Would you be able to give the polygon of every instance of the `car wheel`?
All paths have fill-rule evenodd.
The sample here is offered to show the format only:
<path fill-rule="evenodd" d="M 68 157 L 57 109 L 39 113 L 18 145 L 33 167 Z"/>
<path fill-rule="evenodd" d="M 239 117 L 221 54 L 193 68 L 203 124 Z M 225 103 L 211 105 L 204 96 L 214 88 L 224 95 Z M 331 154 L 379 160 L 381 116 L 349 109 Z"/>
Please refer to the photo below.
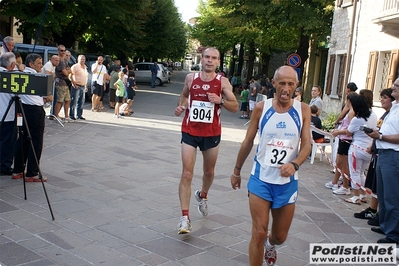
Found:
<path fill-rule="evenodd" d="M 160 80 L 158 77 L 155 81 L 154 85 L 157 86 L 161 86 L 162 84 L 161 80 Z"/>

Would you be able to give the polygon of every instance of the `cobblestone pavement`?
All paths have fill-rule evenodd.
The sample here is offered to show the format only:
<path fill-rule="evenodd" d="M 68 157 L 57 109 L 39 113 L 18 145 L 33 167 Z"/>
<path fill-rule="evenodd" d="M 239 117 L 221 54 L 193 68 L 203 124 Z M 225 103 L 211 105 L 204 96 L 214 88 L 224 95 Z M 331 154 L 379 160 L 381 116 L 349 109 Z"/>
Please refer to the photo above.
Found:
<path fill-rule="evenodd" d="M 56 220 L 52 220 L 41 183 L 26 183 L 27 201 L 23 195 L 23 182 L 6 176 L 0 176 L 0 266 L 21 265 L 130 265 L 199 265 L 248 265 L 248 246 L 251 230 L 251 219 L 249 213 L 245 178 L 240 191 L 231 190 L 229 179 L 240 144 L 245 134 L 245 121 L 238 118 L 240 114 L 223 113 L 223 135 L 214 183 L 209 193 L 209 216 L 203 218 L 196 210 L 196 203 L 193 193 L 190 212 L 193 228 L 192 234 L 178 236 L 177 228 L 180 212 L 177 190 L 181 171 L 180 148 L 180 129 L 181 117 L 174 117 L 173 111 L 182 86 L 183 73 L 173 73 L 172 83 L 153 89 L 146 85 L 140 85 L 133 108 L 135 112 L 133 116 L 122 119 L 113 118 L 113 109 L 98 113 L 90 111 L 90 104 L 86 102 L 84 116 L 88 120 L 65 124 L 64 128 L 50 120 L 46 120 L 45 143 L 41 163 L 42 174 L 48 178 L 45 185 Z M 307 161 L 300 168 L 300 188 L 295 215 L 287 241 L 278 248 L 278 266 L 309 265 L 309 243 L 375 243 L 381 236 L 371 231 L 365 220 L 355 219 L 352 214 L 366 208 L 366 204 L 359 206 L 345 203 L 342 196 L 336 196 L 323 184 L 332 179 L 327 162 L 318 160 L 312 165 Z M 202 156 L 198 153 L 192 190 L 199 189 L 201 184 Z M 252 165 L 254 148 L 241 173 L 247 178 Z"/>

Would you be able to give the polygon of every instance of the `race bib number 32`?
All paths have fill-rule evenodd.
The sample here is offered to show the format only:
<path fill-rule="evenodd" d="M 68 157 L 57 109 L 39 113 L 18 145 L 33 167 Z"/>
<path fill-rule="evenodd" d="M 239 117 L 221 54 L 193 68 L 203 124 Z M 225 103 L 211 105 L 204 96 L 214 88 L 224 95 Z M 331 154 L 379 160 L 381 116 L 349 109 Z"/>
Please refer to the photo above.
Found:
<path fill-rule="evenodd" d="M 292 144 L 290 140 L 282 139 L 271 139 L 267 145 L 266 151 L 265 162 L 266 165 L 274 167 L 278 167 L 280 165 L 287 163 L 291 157 L 292 151 L 293 153 L 293 148 Z"/>
<path fill-rule="evenodd" d="M 214 103 L 193 100 L 192 103 L 190 113 L 190 121 L 194 122 L 211 123 L 213 122 L 214 110 Z"/>

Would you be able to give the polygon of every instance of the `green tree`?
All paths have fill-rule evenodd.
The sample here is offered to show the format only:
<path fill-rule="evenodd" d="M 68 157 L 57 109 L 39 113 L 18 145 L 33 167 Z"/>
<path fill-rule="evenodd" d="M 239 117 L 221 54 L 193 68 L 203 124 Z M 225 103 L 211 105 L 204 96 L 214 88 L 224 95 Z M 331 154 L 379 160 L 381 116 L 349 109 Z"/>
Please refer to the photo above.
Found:
<path fill-rule="evenodd" d="M 40 43 L 47 45 L 63 44 L 69 48 L 74 48 L 79 43 L 79 49 L 86 52 L 110 54 L 122 59 L 131 56 L 146 56 L 158 58 L 183 56 L 186 43 L 184 25 L 181 21 L 172 0 L 133 0 L 124 1 L 116 0 L 99 1 L 85 0 L 1 0 L 0 5 L 1 14 L 15 17 L 17 21 L 18 31 L 24 35 L 24 42 L 29 43 L 36 38 L 37 33 L 47 2 L 49 3 L 41 32 Z"/>
<path fill-rule="evenodd" d="M 153 12 L 148 18 L 143 29 L 143 41 L 145 45 L 141 45 L 138 49 L 134 49 L 137 56 L 145 58 L 145 60 L 153 60 L 166 58 L 170 58 L 175 60 L 183 57 L 187 47 L 187 42 L 185 25 L 181 20 L 179 16 L 178 11 L 172 0 L 153 0 L 151 5 Z"/>
<path fill-rule="evenodd" d="M 196 39 L 204 46 L 212 46 L 218 48 L 221 53 L 221 67 L 224 63 L 224 53 L 232 49 L 237 42 L 236 34 L 233 28 L 228 24 L 228 20 L 225 19 L 227 14 L 225 9 L 215 6 L 213 1 L 209 0 L 208 2 L 201 1 L 198 8 L 199 12 L 201 15 L 198 19 L 197 23 L 192 27 L 191 37 Z"/>
<path fill-rule="evenodd" d="M 332 17 L 334 8 L 334 0 L 267 0 L 263 1 L 253 0 L 209 0 L 206 8 L 217 8 L 224 11 L 218 14 L 224 21 L 222 24 L 226 27 L 225 31 L 233 33 L 234 38 L 238 39 L 240 43 L 244 43 L 250 59 L 254 58 L 257 50 L 262 60 L 262 73 L 265 73 L 269 62 L 263 62 L 268 60 L 273 52 L 296 52 L 301 55 L 302 59 L 301 69 L 303 74 L 303 65 L 307 58 L 309 40 L 316 40 L 327 35 L 331 28 Z M 252 74 L 252 62 L 249 61 L 248 75 Z M 205 12 L 200 9 L 199 13 L 203 16 Z M 205 40 L 207 31 L 204 31 L 204 38 Z"/>

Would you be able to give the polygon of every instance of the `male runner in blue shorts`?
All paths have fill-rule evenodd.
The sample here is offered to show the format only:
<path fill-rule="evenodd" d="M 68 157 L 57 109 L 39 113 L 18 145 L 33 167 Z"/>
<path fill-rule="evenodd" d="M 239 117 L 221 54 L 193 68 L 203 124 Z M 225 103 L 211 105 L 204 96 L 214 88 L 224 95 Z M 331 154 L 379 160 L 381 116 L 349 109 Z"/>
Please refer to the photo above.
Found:
<path fill-rule="evenodd" d="M 241 182 L 240 171 L 253 146 L 254 138 L 259 130 L 259 141 L 248 185 L 250 210 L 252 218 L 252 235 L 249 247 L 250 266 L 262 265 L 264 255 L 267 265 L 274 265 L 277 259 L 275 245 L 281 245 L 286 239 L 294 214 L 298 185 L 298 168 L 305 161 L 311 150 L 310 125 L 310 109 L 308 105 L 292 99 L 293 93 L 298 84 L 298 77 L 296 71 L 288 66 L 282 66 L 276 70 L 272 83 L 276 90 L 275 97 L 258 103 L 255 107 L 247 133 L 239 151 L 233 173 L 231 177 L 231 184 L 233 189 L 240 188 Z M 273 218 L 270 235 L 268 231 L 269 215 L 270 209 Z"/>

